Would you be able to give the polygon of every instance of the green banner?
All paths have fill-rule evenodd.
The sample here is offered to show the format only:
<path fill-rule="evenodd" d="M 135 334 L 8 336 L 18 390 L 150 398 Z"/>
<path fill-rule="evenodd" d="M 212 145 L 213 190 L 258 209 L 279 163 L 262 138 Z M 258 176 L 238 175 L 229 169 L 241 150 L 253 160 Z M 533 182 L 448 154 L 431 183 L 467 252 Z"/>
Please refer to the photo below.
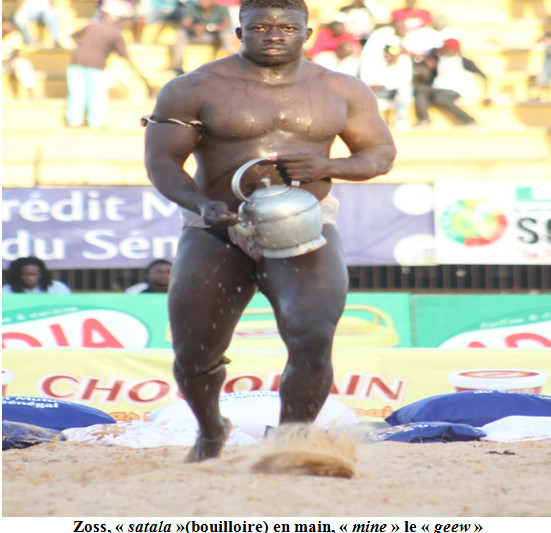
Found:
<path fill-rule="evenodd" d="M 415 318 L 414 346 L 422 347 L 440 347 L 452 349 L 473 348 L 492 348 L 496 349 L 509 348 L 540 349 L 551 348 L 551 294 L 497 294 L 493 295 L 444 295 L 432 296 L 417 295 L 412 297 L 412 313 Z"/>
<path fill-rule="evenodd" d="M 3 299 L 3 347 L 13 349 L 40 347 L 49 348 L 63 347 L 84 348 L 127 348 L 131 349 L 152 348 L 171 348 L 171 343 L 166 294 L 131 295 L 102 293 L 76 293 L 68 295 L 5 295 Z M 352 293 L 348 295 L 346 308 L 338 327 L 337 336 L 352 337 L 365 347 L 411 347 L 410 295 L 406 293 Z M 246 310 L 235 332 L 235 337 L 256 337 L 263 339 L 279 337 L 274 316 L 268 301 L 263 295 L 257 293 Z"/>

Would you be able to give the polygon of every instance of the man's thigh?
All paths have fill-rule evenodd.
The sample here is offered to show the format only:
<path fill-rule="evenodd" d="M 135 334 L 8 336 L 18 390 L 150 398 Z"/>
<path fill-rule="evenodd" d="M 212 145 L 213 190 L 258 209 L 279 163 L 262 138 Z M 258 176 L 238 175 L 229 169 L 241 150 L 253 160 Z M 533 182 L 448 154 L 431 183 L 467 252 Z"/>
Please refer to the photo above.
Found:
<path fill-rule="evenodd" d="M 290 330 L 301 329 L 304 324 L 326 326 L 336 325 L 344 308 L 348 286 L 348 274 L 340 238 L 335 225 L 325 225 L 323 233 L 327 240 L 327 244 L 315 251 L 297 257 L 285 259 L 264 259 L 259 262 L 258 272 L 259 288 L 271 302 L 283 335 L 287 325 Z"/>
<path fill-rule="evenodd" d="M 229 242 L 205 229 L 186 228 L 180 240 L 177 255 L 172 268 L 169 292 L 169 311 L 174 341 L 189 342 L 190 337 L 210 340 L 214 343 L 223 342 L 230 338 L 240 316 L 255 292 L 256 286 L 254 279 L 255 263 L 239 249 Z"/>

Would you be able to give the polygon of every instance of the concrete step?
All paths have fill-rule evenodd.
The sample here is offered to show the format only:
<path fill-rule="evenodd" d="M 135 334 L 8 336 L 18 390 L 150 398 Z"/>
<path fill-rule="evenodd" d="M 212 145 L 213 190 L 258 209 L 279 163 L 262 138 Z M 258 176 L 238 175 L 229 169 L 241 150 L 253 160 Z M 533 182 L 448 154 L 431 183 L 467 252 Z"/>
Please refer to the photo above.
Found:
<path fill-rule="evenodd" d="M 511 161 L 515 160 L 544 159 L 550 156 L 550 143 L 549 134 L 546 128 L 529 128 L 521 130 L 489 130 L 483 127 L 472 127 L 468 126 L 446 129 L 431 128 L 427 129 L 413 129 L 409 131 L 395 133 L 395 139 L 400 156 L 406 160 L 427 159 L 446 161 L 455 161 L 459 160 L 470 161 L 501 160 Z"/>
<path fill-rule="evenodd" d="M 519 181 L 528 180 L 549 182 L 551 178 L 551 158 L 498 160 L 479 160 L 475 162 L 471 160 L 459 159 L 445 161 L 428 159 L 424 161 L 408 159 L 399 155 L 393 169 L 388 175 L 377 178 L 377 183 L 433 183 L 444 180 L 464 181 L 495 182 L 496 186 L 505 181 Z"/>
<path fill-rule="evenodd" d="M 108 160 L 96 159 L 40 160 L 35 160 L 3 162 L 3 187 L 64 186 L 95 185 L 150 185 L 144 166 L 141 161 Z M 517 181 L 525 179 L 540 181 L 551 181 L 551 159 L 547 158 L 517 160 L 479 160 L 475 161 L 462 159 L 449 160 L 433 159 L 408 159 L 399 155 L 392 171 L 387 175 L 376 178 L 376 183 L 433 183 L 444 180 L 490 181 L 495 182 L 496 186 L 505 181 Z M 186 170 L 192 175 L 195 170 L 195 163 L 192 158 L 186 165 Z"/>
<path fill-rule="evenodd" d="M 551 181 L 551 161 L 546 130 L 539 128 L 512 132 L 443 128 L 428 129 L 394 133 L 398 154 L 394 169 L 386 176 L 376 179 L 381 182 L 433 182 L 445 179 L 457 179 L 491 181 L 528 179 Z M 3 187 L 28 187 L 36 185 L 116 185 L 148 183 L 143 162 L 144 148 L 142 131 L 138 129 L 125 131 L 96 131 L 85 129 L 60 129 L 47 135 L 21 131 L 2 136 Z M 348 151 L 342 142 L 336 141 L 332 151 L 334 157 L 346 156 Z M 196 165 L 191 157 L 185 169 L 193 175 Z"/>
<path fill-rule="evenodd" d="M 507 99 L 498 99 L 491 106 L 485 106 L 478 102 L 461 104 L 465 110 L 476 118 L 481 125 L 488 128 L 517 130 L 529 126 L 551 126 L 551 102 L 525 101 L 514 103 Z M 3 131 L 49 132 L 63 126 L 63 117 L 65 106 L 65 98 L 51 98 L 33 101 L 8 99 L 4 93 L 3 106 Z M 140 131 L 139 120 L 142 115 L 151 113 L 156 101 L 151 98 L 130 98 L 110 100 L 107 113 L 107 129 Z M 451 120 L 436 108 L 429 109 L 431 118 L 436 126 L 451 126 Z M 415 121 L 413 106 L 409 110 L 409 120 L 412 125 Z"/>
<path fill-rule="evenodd" d="M 4 133 L 21 131 L 29 133 L 45 133 L 64 129 L 64 114 L 66 102 L 64 98 L 53 98 L 34 101 L 4 101 L 3 108 L 3 129 Z M 106 129 L 123 131 L 130 130 L 144 133 L 139 123 L 140 117 L 153 111 L 154 99 L 138 99 L 140 100 L 109 101 Z"/>
<path fill-rule="evenodd" d="M 468 161 L 491 160 L 515 160 L 547 158 L 550 154 L 550 134 L 545 127 L 533 127 L 522 129 L 490 129 L 483 127 L 434 127 L 427 128 L 412 128 L 407 131 L 395 131 L 394 136 L 400 156 L 409 160 L 424 160 L 428 158 L 442 161 L 463 159 Z M 143 158 L 143 146 L 144 132 L 138 124 L 140 114 L 136 113 L 132 128 L 122 130 L 94 130 L 87 128 L 66 128 L 61 125 L 56 130 L 52 127 L 48 135 L 38 131 L 13 130 L 2 136 L 3 160 L 23 159 L 37 147 L 41 149 L 46 159 L 95 159 L 134 160 Z M 334 146 L 343 146 L 347 150 L 338 138 Z"/>

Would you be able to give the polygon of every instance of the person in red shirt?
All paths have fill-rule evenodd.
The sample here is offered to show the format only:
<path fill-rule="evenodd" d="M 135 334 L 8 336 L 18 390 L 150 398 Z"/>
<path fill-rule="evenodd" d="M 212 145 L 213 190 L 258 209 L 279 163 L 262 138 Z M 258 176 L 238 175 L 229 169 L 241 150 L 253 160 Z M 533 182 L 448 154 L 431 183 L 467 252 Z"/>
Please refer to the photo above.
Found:
<path fill-rule="evenodd" d="M 314 43 L 307 52 L 308 58 L 317 63 L 324 64 L 324 56 L 331 55 L 336 55 L 337 50 L 341 44 L 346 42 L 351 43 L 354 47 L 355 53 L 358 55 L 361 47 L 359 40 L 346 30 L 344 23 L 338 21 L 334 21 L 320 28 L 317 33 Z"/>
<path fill-rule="evenodd" d="M 404 8 L 392 11 L 391 14 L 392 20 L 404 20 L 408 33 L 414 30 L 418 29 L 431 23 L 433 18 L 429 10 L 421 9 L 416 7 L 417 0 L 406 0 Z"/>

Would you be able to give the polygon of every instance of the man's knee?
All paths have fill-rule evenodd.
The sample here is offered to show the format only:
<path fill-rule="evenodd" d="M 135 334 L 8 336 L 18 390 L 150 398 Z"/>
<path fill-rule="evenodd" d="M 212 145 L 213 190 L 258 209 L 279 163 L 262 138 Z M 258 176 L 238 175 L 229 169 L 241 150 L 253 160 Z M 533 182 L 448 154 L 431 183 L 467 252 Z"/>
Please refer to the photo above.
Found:
<path fill-rule="evenodd" d="M 296 330 L 287 333 L 284 338 L 286 345 L 291 356 L 296 356 L 303 360 L 312 368 L 320 368 L 324 366 L 329 362 L 335 329 L 332 325 L 324 328 L 311 327 L 306 329 Z"/>
<path fill-rule="evenodd" d="M 188 360 L 185 358 L 179 357 L 177 353 L 173 363 L 173 372 L 177 380 L 198 378 L 202 376 L 211 376 L 219 373 L 225 370 L 225 366 L 232 361 L 224 355 L 215 361 L 209 360 Z"/>

